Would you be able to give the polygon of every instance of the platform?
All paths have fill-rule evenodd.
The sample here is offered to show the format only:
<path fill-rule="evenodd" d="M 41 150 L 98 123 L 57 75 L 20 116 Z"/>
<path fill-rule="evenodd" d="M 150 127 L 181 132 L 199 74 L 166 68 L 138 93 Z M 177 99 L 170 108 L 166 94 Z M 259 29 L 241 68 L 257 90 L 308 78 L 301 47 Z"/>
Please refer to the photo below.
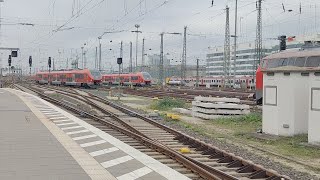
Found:
<path fill-rule="evenodd" d="M 188 178 L 167 166 L 146 155 L 130 146 L 61 109 L 35 96 L 20 91 L 9 89 L 0 89 L 0 115 L 1 119 L 0 134 L 0 179 L 92 179 L 108 179 L 131 180 L 138 179 L 145 180 L 149 179 L 156 180 L 168 179 L 183 180 Z"/>

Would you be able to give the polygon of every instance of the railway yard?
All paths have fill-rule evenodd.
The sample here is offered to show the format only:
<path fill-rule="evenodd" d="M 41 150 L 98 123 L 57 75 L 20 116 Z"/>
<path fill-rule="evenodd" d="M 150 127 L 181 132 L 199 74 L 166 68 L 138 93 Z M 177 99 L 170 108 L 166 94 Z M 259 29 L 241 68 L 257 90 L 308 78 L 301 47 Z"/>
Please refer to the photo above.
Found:
<path fill-rule="evenodd" d="M 257 132 L 261 127 L 261 108 L 254 104 L 251 91 L 237 90 L 206 90 L 175 88 L 158 89 L 154 88 L 121 88 L 121 98 L 117 100 L 120 95 L 118 90 L 113 87 L 109 88 L 85 89 L 33 84 L 29 83 L 10 84 L 11 88 L 39 97 L 49 103 L 60 108 L 78 118 L 81 123 L 85 123 L 118 140 L 161 164 L 186 178 L 195 179 L 299 179 L 319 179 L 319 154 L 320 150 L 316 147 L 303 146 L 304 136 L 288 138 L 265 136 Z M 246 104 L 251 106 L 252 113 L 243 116 L 219 117 L 215 120 L 204 120 L 187 115 L 174 112 L 171 106 L 163 108 L 153 105 L 159 101 L 170 98 L 174 101 L 181 101 L 186 109 L 191 106 L 191 100 L 200 95 L 206 97 L 216 97 L 239 98 L 241 104 Z M 94 134 L 77 137 L 73 136 L 72 139 L 86 139 L 85 143 L 79 146 L 84 147 L 100 147 L 104 140 L 98 140 Z M 136 179 L 141 178 L 162 179 L 149 174 L 154 171 L 167 179 L 169 178 L 152 168 L 149 164 L 145 164 L 148 171 L 139 174 L 137 170 L 132 172 L 136 177 L 123 179 Z M 120 176 L 115 175 L 109 166 L 103 166 L 106 162 L 101 163 L 98 157 L 110 154 L 100 150 L 93 151 L 89 149 L 84 149 L 114 176 L 121 180 Z M 60 120 L 61 124 L 57 124 L 63 130 L 80 130 L 79 122 L 75 123 L 67 120 Z M 129 154 L 120 158 L 129 157 L 144 164 L 142 159 Z M 179 118 L 175 120 L 167 116 L 168 113 L 175 113 Z M 125 164 L 129 160 L 124 160 L 115 164 Z M 127 173 L 121 177 L 128 177 Z M 118 174 L 124 174 L 119 170 Z M 171 179 L 179 179 L 179 176 Z M 66 133 L 72 134 L 72 131 Z"/>

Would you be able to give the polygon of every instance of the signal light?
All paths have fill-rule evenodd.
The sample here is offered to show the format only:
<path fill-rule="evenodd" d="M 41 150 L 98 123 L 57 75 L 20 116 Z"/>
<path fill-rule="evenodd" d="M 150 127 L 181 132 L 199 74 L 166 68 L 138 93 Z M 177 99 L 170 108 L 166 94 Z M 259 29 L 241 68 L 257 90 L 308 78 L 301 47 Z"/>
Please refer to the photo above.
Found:
<path fill-rule="evenodd" d="M 9 66 L 11 66 L 12 60 L 11 56 L 12 57 L 13 56 L 9 55 L 8 62 Z"/>
<path fill-rule="evenodd" d="M 11 51 L 11 56 L 14 57 L 18 57 L 18 52 L 16 51 Z"/>
<path fill-rule="evenodd" d="M 49 57 L 48 61 L 48 65 L 50 69 L 51 67 L 51 57 Z"/>
<path fill-rule="evenodd" d="M 117 64 L 120 64 L 118 65 L 122 64 L 122 58 L 117 58 Z"/>
<path fill-rule="evenodd" d="M 29 67 L 32 67 L 32 56 L 29 56 Z"/>

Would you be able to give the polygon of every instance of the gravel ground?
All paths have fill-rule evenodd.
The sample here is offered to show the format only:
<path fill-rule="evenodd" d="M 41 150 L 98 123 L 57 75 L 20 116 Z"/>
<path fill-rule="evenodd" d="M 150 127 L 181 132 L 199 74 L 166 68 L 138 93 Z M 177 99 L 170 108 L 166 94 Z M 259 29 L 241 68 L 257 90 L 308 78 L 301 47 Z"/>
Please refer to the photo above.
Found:
<path fill-rule="evenodd" d="M 299 172 L 296 170 L 287 166 L 283 165 L 278 162 L 273 161 L 270 157 L 266 157 L 253 153 L 242 147 L 240 147 L 229 142 L 217 140 L 218 139 L 210 139 L 195 132 L 185 128 L 173 122 L 167 121 L 162 119 L 158 121 L 158 122 L 189 135 L 196 138 L 201 140 L 209 144 L 211 144 L 221 149 L 234 154 L 247 160 L 249 160 L 255 163 L 255 164 L 259 164 L 265 167 L 265 168 L 274 170 L 283 175 L 289 176 L 291 178 L 295 180 L 320 180 L 320 178 L 318 178 L 309 174 L 301 172 Z M 145 112 L 144 111 L 135 109 L 121 104 L 121 105 L 138 113 L 145 114 Z M 101 92 L 93 91 L 89 91 L 97 95 L 104 96 L 105 96 L 105 93 Z"/>

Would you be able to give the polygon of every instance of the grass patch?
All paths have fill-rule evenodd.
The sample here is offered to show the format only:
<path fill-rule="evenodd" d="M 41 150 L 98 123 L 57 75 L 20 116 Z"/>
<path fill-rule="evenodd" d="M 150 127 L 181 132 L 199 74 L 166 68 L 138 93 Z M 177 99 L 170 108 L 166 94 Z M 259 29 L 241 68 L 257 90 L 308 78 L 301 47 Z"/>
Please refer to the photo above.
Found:
<path fill-rule="evenodd" d="M 212 125 L 222 127 L 228 129 L 234 130 L 234 134 L 242 135 L 246 133 L 255 132 L 259 129 L 263 128 L 262 127 L 262 115 L 258 113 L 251 113 L 247 115 L 236 116 L 226 117 L 222 117 L 212 120 L 209 121 L 209 124 Z"/>
<path fill-rule="evenodd" d="M 188 107 L 184 101 L 179 99 L 167 98 L 163 98 L 165 99 L 162 99 L 155 101 L 150 105 L 150 109 L 158 110 L 163 111 L 167 111 L 172 109 L 173 108 L 186 108 Z"/>
<path fill-rule="evenodd" d="M 296 158 L 305 159 L 320 159 L 320 149 L 315 148 L 311 147 L 307 147 L 301 144 L 303 143 L 307 143 L 308 141 L 308 135 L 304 134 L 305 135 L 297 135 L 293 137 L 281 137 L 275 141 L 261 140 L 260 139 L 260 143 L 263 143 L 264 146 L 271 150 L 284 155 Z"/>

